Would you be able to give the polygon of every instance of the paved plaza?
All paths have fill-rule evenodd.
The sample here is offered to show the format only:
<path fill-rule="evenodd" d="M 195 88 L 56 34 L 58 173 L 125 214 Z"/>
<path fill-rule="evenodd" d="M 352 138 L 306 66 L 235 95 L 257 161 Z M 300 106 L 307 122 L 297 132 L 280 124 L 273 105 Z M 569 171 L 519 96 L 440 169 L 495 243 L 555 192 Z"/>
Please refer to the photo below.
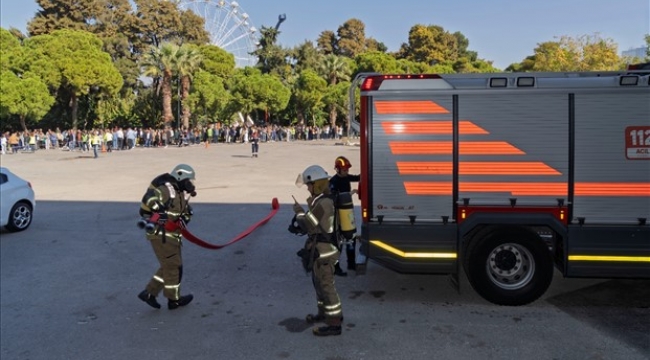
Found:
<path fill-rule="evenodd" d="M 447 276 L 401 275 L 370 262 L 366 276 L 336 277 L 345 319 L 342 337 L 315 338 L 303 316 L 316 310 L 314 291 L 295 254 L 305 240 L 288 232 L 293 195 L 304 203 L 308 191 L 293 185 L 297 176 L 307 165 L 318 164 L 333 174 L 333 161 L 339 154 L 348 157 L 353 165 L 351 173 L 358 172 L 359 148 L 331 141 L 262 143 L 259 158 L 252 158 L 249 144 L 136 149 L 102 154 L 95 160 L 92 154 L 54 150 L 1 156 L 1 164 L 32 183 L 37 200 L 33 225 L 22 233 L 0 232 L 0 356 L 3 360 L 80 359 L 320 359 L 325 360 L 380 359 L 650 359 L 650 281 L 581 279 L 564 279 L 557 273 L 549 291 L 539 300 L 524 307 L 501 307 L 485 302 L 462 277 L 460 294 L 450 286 Z M 185 241 L 183 247 L 184 267 L 182 293 L 194 293 L 195 299 L 189 306 L 172 311 L 152 309 L 136 298 L 158 266 L 152 251 L 136 224 L 139 202 L 152 177 L 171 170 L 177 163 L 188 163 L 196 169 L 198 195 L 192 199 L 195 215 L 189 226 L 193 233 L 215 244 L 226 242 L 271 212 L 271 199 L 279 199 L 281 209 L 272 220 L 245 239 L 221 250 L 207 250 Z"/>

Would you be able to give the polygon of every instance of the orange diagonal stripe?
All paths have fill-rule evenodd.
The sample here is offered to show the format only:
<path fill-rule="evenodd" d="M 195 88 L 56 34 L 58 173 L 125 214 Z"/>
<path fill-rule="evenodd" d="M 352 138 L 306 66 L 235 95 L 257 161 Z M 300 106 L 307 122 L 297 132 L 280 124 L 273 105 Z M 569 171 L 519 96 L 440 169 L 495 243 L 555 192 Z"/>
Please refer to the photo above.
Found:
<path fill-rule="evenodd" d="M 392 154 L 398 155 L 413 154 L 431 155 L 432 154 L 452 154 L 452 141 L 390 141 L 389 144 Z M 521 155 L 525 154 L 523 151 L 508 143 L 499 141 L 487 142 L 465 142 L 461 141 L 459 144 L 459 153 L 462 155 Z"/>
<path fill-rule="evenodd" d="M 650 197 L 650 183 L 576 183 L 574 192 L 576 196 L 645 196 Z"/>
<path fill-rule="evenodd" d="M 443 135 L 451 135 L 453 131 L 453 126 L 451 121 L 406 121 L 392 122 L 388 121 L 386 122 L 382 122 L 382 127 L 386 134 L 391 135 L 399 134 L 412 135 L 434 134 Z M 469 121 L 459 121 L 459 133 L 462 135 L 485 135 L 490 133 Z"/>
<path fill-rule="evenodd" d="M 561 175 L 561 173 L 542 162 L 459 162 L 459 175 Z M 400 175 L 451 175 L 453 170 L 451 162 L 396 162 Z"/>
<path fill-rule="evenodd" d="M 378 114 L 449 114 L 448 110 L 433 101 L 376 101 L 375 104 L 376 110 Z"/>
<path fill-rule="evenodd" d="M 491 183 L 481 182 L 471 183 L 465 182 L 459 184 L 459 192 L 498 192 L 509 193 L 513 196 L 566 196 L 568 192 L 568 187 L 566 183 L 550 183 L 546 182 L 538 183 Z M 575 196 L 641 196 L 650 197 L 650 183 L 576 183 L 575 188 Z M 452 186 L 451 182 L 404 182 L 405 189 L 408 195 L 451 195 L 452 191 Z"/>

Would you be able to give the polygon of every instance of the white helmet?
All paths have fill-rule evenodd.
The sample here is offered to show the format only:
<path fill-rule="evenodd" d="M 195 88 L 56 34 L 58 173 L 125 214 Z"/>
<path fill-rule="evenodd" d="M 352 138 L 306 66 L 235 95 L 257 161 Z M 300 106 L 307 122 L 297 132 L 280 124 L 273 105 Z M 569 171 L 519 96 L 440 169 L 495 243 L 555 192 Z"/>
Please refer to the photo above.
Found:
<path fill-rule="evenodd" d="M 329 176 L 325 170 L 320 166 L 316 165 L 308 166 L 301 174 L 299 174 L 296 180 L 296 187 L 300 187 L 305 184 L 314 182 L 318 180 L 329 179 Z"/>
<path fill-rule="evenodd" d="M 179 164 L 172 170 L 171 175 L 176 178 L 177 181 L 182 181 L 186 179 L 195 180 L 195 174 L 194 169 L 190 166 L 186 164 Z"/>

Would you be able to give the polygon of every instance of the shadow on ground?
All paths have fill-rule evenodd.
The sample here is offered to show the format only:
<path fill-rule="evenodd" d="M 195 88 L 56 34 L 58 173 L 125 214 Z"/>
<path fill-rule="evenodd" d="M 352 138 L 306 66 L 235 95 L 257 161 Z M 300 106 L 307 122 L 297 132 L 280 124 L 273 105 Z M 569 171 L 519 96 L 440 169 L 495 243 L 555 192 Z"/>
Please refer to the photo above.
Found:
<path fill-rule="evenodd" d="M 628 280 L 616 279 L 571 292 L 566 293 L 547 299 L 547 301 L 578 320 L 588 323 L 596 329 L 639 349 L 644 353 L 650 354 L 650 280 Z"/>

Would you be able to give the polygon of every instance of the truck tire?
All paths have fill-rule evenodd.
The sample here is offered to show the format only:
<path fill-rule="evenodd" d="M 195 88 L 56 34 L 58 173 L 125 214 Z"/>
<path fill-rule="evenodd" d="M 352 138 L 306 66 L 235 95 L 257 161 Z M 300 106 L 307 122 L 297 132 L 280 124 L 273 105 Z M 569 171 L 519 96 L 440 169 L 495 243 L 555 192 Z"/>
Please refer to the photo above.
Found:
<path fill-rule="evenodd" d="M 471 285 L 483 298 L 495 304 L 512 306 L 525 305 L 538 299 L 548 288 L 552 280 L 554 268 L 551 255 L 543 240 L 535 233 L 524 228 L 516 227 L 494 229 L 486 233 L 484 238 L 474 237 L 471 243 L 467 247 L 465 268 Z"/>

